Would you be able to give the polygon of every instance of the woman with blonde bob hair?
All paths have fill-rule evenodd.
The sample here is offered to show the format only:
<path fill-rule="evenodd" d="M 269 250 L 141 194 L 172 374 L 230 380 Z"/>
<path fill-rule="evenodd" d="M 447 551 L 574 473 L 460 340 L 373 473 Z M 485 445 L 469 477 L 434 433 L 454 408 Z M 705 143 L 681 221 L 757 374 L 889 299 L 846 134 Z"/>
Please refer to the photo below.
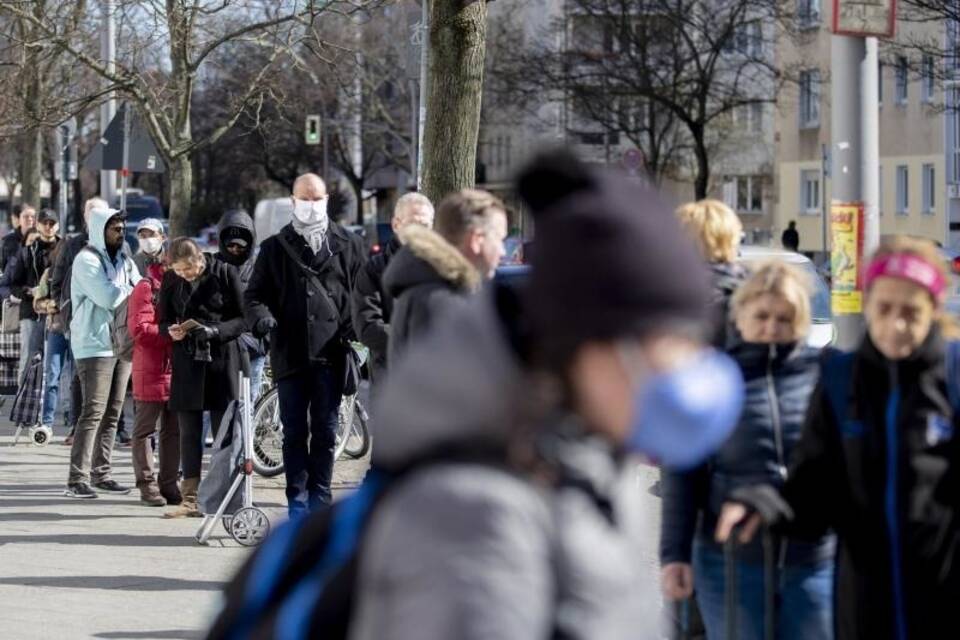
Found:
<path fill-rule="evenodd" d="M 808 536 L 832 529 L 837 535 L 836 626 L 839 640 L 893 640 L 944 637 L 945 629 L 953 628 L 960 594 L 960 449 L 956 431 L 960 417 L 960 343 L 955 342 L 954 324 L 943 307 L 951 278 L 939 250 L 931 242 L 902 236 L 885 239 L 863 271 L 865 334 L 856 352 L 832 352 L 823 364 L 820 384 L 811 401 L 801 442 L 797 446 L 790 477 L 778 494 L 765 487 L 744 487 L 730 495 L 717 528 L 717 540 L 726 541 L 735 525 L 744 524 L 738 538 L 749 541 L 761 523 L 760 513 L 773 530 Z"/>
<path fill-rule="evenodd" d="M 806 410 L 819 377 L 819 351 L 804 343 L 811 325 L 810 284 L 805 274 L 783 262 L 760 264 L 733 296 L 730 310 L 737 334 L 728 351 L 739 365 L 746 384 L 744 411 L 733 434 L 707 464 L 684 477 L 683 491 L 671 491 L 664 499 L 664 520 L 669 524 L 661 539 L 662 585 L 668 599 L 688 599 L 694 590 L 709 639 L 724 639 L 726 589 L 723 548 L 712 539 L 726 495 L 740 487 L 763 484 L 781 487 L 787 478 L 788 459 L 800 437 Z M 778 540 L 768 553 L 783 561 L 776 564 L 778 638 L 813 640 L 833 639 L 832 614 L 834 539 L 826 535 L 809 540 Z M 764 637 L 764 550 L 758 540 L 737 553 L 737 597 L 741 633 L 736 640 Z"/>
<path fill-rule="evenodd" d="M 713 292 L 711 301 L 713 321 L 712 332 L 709 338 L 714 347 L 723 349 L 731 332 L 729 321 L 729 304 L 733 293 L 747 277 L 746 269 L 737 262 L 742 231 L 742 225 L 736 214 L 727 205 L 717 200 L 707 199 L 681 205 L 675 212 L 684 230 L 699 249 L 711 272 Z"/>

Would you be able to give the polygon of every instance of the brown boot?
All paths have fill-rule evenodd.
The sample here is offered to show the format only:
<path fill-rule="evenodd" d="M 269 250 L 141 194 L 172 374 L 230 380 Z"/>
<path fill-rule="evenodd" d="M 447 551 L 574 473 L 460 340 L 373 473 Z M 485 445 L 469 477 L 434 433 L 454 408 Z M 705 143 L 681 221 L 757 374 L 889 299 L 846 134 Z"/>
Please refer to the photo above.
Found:
<path fill-rule="evenodd" d="M 197 494 L 200 478 L 184 478 L 181 485 L 182 502 L 174 509 L 164 513 L 164 518 L 202 517 L 197 502 Z"/>
<path fill-rule="evenodd" d="M 161 496 L 158 485 L 154 482 L 148 483 L 138 483 L 138 487 L 140 491 L 140 499 L 142 503 L 148 506 L 156 507 L 165 506 L 167 501 Z"/>

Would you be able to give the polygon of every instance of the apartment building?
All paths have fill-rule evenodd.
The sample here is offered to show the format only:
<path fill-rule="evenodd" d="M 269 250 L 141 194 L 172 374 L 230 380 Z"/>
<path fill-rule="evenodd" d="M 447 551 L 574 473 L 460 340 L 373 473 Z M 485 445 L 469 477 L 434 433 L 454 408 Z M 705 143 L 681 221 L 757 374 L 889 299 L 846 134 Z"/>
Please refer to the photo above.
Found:
<path fill-rule="evenodd" d="M 956 141 L 947 142 L 959 132 L 955 124 L 956 115 L 943 107 L 956 96 L 944 96 L 937 79 L 940 60 L 881 42 L 879 74 L 880 198 L 881 234 L 903 233 L 929 238 L 945 245 L 952 244 L 949 220 L 957 218 L 957 186 L 960 167 L 955 159 Z M 798 0 L 805 10 L 806 20 L 794 34 L 782 33 L 777 46 L 777 61 L 781 69 L 793 71 L 799 82 L 786 86 L 779 96 L 775 127 L 778 193 L 774 229 L 776 239 L 791 219 L 797 221 L 802 251 L 819 252 L 829 246 L 824 215 L 830 201 L 829 165 L 829 153 L 831 136 L 830 73 L 831 4 L 821 0 Z M 941 43 L 950 36 L 942 23 L 899 23 L 897 39 L 902 42 L 922 36 Z"/>

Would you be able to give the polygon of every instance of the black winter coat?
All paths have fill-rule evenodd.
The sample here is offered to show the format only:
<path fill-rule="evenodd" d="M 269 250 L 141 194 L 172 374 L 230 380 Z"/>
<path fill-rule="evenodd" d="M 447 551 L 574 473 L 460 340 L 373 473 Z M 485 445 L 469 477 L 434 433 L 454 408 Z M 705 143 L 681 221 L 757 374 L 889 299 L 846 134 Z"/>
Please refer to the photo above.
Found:
<path fill-rule="evenodd" d="M 0 244 L 0 272 L 4 271 L 10 262 L 16 257 L 23 245 L 23 235 L 18 227 L 4 235 Z"/>
<path fill-rule="evenodd" d="M 196 283 L 189 283 L 170 270 L 165 274 L 161 287 L 158 304 L 161 332 L 169 334 L 169 326 L 191 319 L 218 330 L 220 335 L 213 341 L 207 342 L 188 335 L 184 340 L 173 343 L 170 409 L 177 411 L 223 410 L 233 400 L 239 398 L 239 373 L 248 371 L 247 360 L 240 348 L 237 339 L 245 329 L 240 281 L 235 269 L 218 261 L 211 255 L 206 255 L 206 267 Z M 203 361 L 203 355 L 209 347 L 209 362 Z"/>
<path fill-rule="evenodd" d="M 394 255 L 398 252 L 401 246 L 398 236 L 394 236 L 381 253 L 370 258 L 360 271 L 352 297 L 352 312 L 355 333 L 360 341 L 370 349 L 375 379 L 378 373 L 386 369 L 387 363 L 389 336 L 389 328 L 394 304 L 393 297 L 387 292 L 383 276 Z"/>
<path fill-rule="evenodd" d="M 253 221 L 244 210 L 233 210 L 225 213 L 218 224 L 219 232 L 218 252 L 215 257 L 220 261 L 237 269 L 243 291 L 245 291 L 252 276 L 255 264 L 256 231 Z M 266 340 L 262 338 L 257 338 L 249 331 L 245 331 L 239 338 L 241 345 L 251 357 L 261 357 L 267 355 L 268 347 Z M 228 252 L 225 248 L 229 240 L 239 237 L 248 243 L 247 251 L 245 255 L 236 256 Z"/>
<path fill-rule="evenodd" d="M 725 350 L 731 345 L 736 343 L 738 339 L 730 317 L 730 303 L 734 293 L 748 277 L 748 271 L 742 264 L 713 262 L 709 264 L 711 283 L 711 297 L 710 301 L 712 322 L 708 339 L 714 347 Z"/>
<path fill-rule="evenodd" d="M 52 266 L 49 281 L 51 299 L 57 301 L 60 309 L 66 309 L 64 320 L 68 325 L 72 315 L 72 311 L 70 307 L 71 293 L 70 280 L 72 276 L 72 265 L 77 255 L 89 243 L 89 237 L 86 231 L 64 239 L 65 244 L 56 261 Z"/>
<path fill-rule="evenodd" d="M 732 346 L 729 352 L 739 365 L 746 384 L 745 404 L 737 427 L 725 443 L 705 465 L 686 473 L 663 472 L 663 517 L 661 523 L 661 563 L 690 562 L 693 538 L 697 529 L 702 543 L 711 544 L 722 504 L 734 488 L 758 484 L 782 485 L 787 474 L 787 465 L 799 439 L 812 394 L 820 373 L 820 351 L 802 344 L 774 345 L 741 343 Z M 834 546 L 832 538 L 813 542 L 790 542 L 787 547 L 787 561 L 791 563 L 807 563 L 831 558 Z M 759 539 L 741 553 L 751 560 L 762 560 L 762 549 Z"/>
<path fill-rule="evenodd" d="M 477 289 L 480 283 L 480 274 L 462 255 L 458 250 L 433 231 L 413 225 L 402 232 L 404 245 L 392 260 L 384 275 L 384 283 L 388 293 L 394 300 L 389 346 L 389 361 L 393 362 L 412 340 L 425 334 L 439 315 L 445 312 L 446 308 L 467 296 Z"/>
<path fill-rule="evenodd" d="M 9 279 L 12 294 L 21 300 L 19 315 L 20 319 L 30 319 L 35 320 L 39 317 L 33 308 L 33 297 L 28 290 L 38 285 L 44 272 L 50 265 L 50 254 L 57 244 L 56 240 L 52 242 L 44 242 L 38 239 L 30 247 L 22 247 L 18 255 L 11 264 L 12 270 Z"/>
<path fill-rule="evenodd" d="M 836 391 L 848 393 L 846 415 L 837 417 L 822 382 L 815 392 L 790 475 L 783 492 L 796 514 L 789 531 L 813 537 L 832 527 L 838 535 L 836 619 L 838 640 L 895 640 L 899 622 L 906 638 L 952 638 L 960 592 L 960 440 L 956 436 L 960 421 L 949 400 L 945 370 L 945 341 L 935 329 L 917 352 L 905 361 L 893 362 L 882 356 L 867 336 L 854 356 L 847 384 Z"/>
<path fill-rule="evenodd" d="M 293 375 L 316 364 L 342 366 L 346 342 L 353 338 L 350 307 L 350 299 L 354 283 L 363 263 L 363 248 L 360 238 L 331 221 L 325 246 L 320 255 L 315 255 L 306 242 L 290 225 L 285 226 L 278 234 L 263 240 L 250 281 L 244 294 L 248 324 L 253 329 L 260 319 L 272 317 L 277 321 L 277 329 L 271 334 L 270 355 L 274 378 L 279 379 Z M 316 291 L 303 269 L 290 257 L 280 242 L 280 237 L 284 238 L 298 256 L 300 263 L 316 273 L 327 293 Z"/>

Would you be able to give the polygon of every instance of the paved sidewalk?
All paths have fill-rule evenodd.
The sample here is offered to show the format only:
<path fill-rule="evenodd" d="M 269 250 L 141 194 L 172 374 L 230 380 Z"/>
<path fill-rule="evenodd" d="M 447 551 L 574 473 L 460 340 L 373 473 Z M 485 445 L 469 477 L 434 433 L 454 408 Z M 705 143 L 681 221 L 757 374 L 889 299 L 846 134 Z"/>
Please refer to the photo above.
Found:
<path fill-rule="evenodd" d="M 199 638 L 217 608 L 221 586 L 250 553 L 217 527 L 209 546 L 201 547 L 194 538 L 200 519 L 163 520 L 163 508 L 141 507 L 136 490 L 127 496 L 102 496 L 96 500 L 80 501 L 63 497 L 70 448 L 62 446 L 63 432 L 59 430 L 50 446 L 38 447 L 23 443 L 11 448 L 13 428 L 7 423 L 0 424 L 0 638 L 10 640 L 103 638 L 173 640 Z M 286 516 L 282 478 L 256 480 L 255 499 L 276 524 Z M 338 463 L 334 487 L 341 490 L 354 485 L 366 469 L 366 461 Z M 133 485 L 130 448 L 115 449 L 115 479 L 126 485 Z"/>

